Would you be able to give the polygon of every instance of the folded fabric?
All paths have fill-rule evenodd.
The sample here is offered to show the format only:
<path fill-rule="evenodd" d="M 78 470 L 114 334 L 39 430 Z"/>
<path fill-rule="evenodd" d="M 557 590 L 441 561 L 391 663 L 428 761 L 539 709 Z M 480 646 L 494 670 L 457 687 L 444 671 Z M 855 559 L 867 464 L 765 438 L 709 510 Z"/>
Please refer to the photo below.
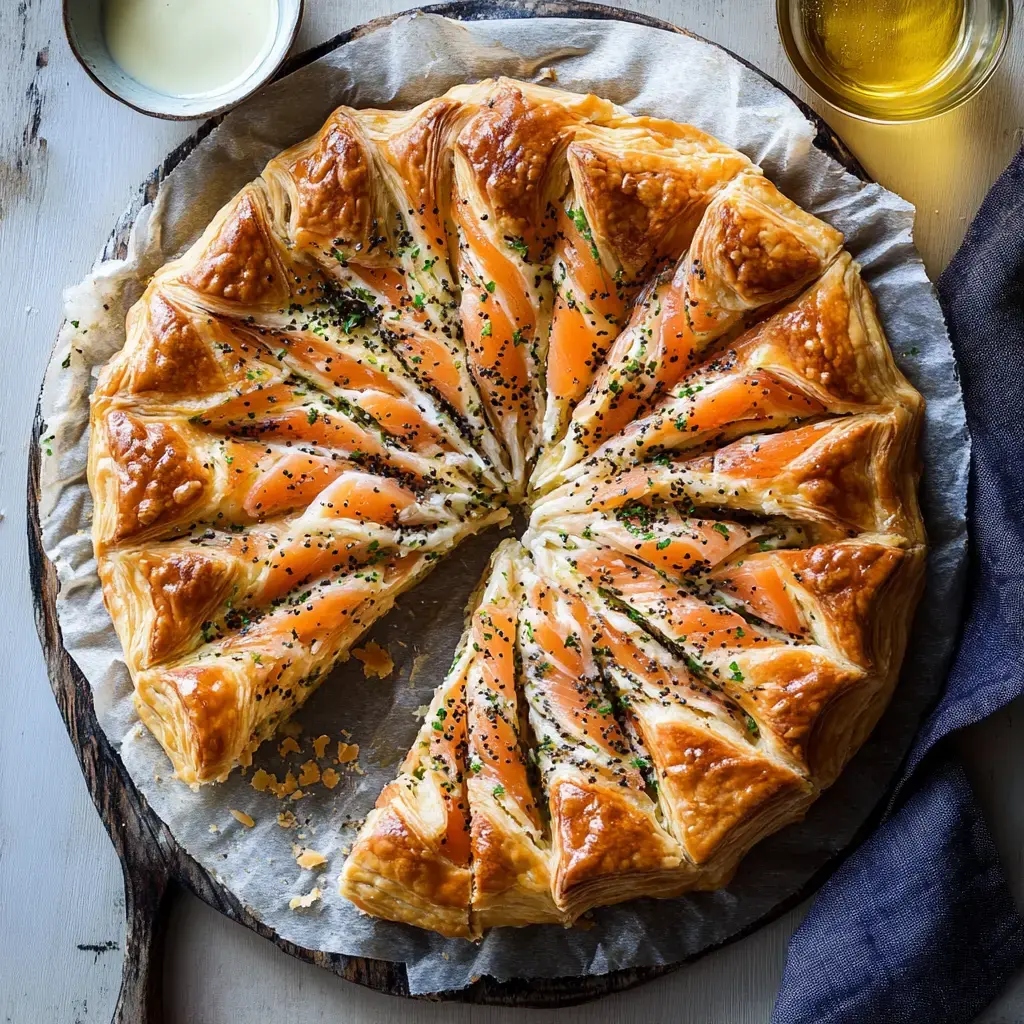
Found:
<path fill-rule="evenodd" d="M 948 744 L 937 745 L 955 731 L 985 718 L 1024 692 L 1024 482 L 1019 473 L 1024 461 L 1024 162 L 1023 148 L 989 193 L 958 252 L 939 280 L 938 289 L 959 364 L 972 447 L 969 493 L 970 566 L 968 610 L 959 649 L 942 698 L 916 738 L 887 816 L 874 834 L 849 857 L 818 894 L 808 916 L 792 938 L 772 1024 L 859 1024 L 863 1022 L 953 1024 L 971 1021 L 1024 961 L 1024 926 L 1002 872 L 994 846 L 967 779 Z"/>

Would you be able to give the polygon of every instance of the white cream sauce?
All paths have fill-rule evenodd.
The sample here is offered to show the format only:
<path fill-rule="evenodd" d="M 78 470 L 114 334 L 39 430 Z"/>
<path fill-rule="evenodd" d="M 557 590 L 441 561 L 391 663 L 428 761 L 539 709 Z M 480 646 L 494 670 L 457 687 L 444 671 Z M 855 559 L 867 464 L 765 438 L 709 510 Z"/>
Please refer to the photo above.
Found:
<path fill-rule="evenodd" d="M 278 20 L 278 0 L 105 0 L 104 23 L 106 41 L 111 56 L 126 73 L 145 86 L 167 95 L 187 97 L 219 93 L 244 80 L 266 55 L 272 45 Z"/>

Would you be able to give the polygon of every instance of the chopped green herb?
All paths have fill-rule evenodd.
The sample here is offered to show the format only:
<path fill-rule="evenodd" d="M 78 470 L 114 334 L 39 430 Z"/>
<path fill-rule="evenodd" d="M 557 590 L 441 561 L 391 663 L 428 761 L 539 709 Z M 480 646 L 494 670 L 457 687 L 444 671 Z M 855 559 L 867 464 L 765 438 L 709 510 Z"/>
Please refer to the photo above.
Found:
<path fill-rule="evenodd" d="M 529 255 L 528 247 L 522 236 L 505 236 L 505 241 L 507 246 L 518 254 L 523 260 L 527 260 Z"/>

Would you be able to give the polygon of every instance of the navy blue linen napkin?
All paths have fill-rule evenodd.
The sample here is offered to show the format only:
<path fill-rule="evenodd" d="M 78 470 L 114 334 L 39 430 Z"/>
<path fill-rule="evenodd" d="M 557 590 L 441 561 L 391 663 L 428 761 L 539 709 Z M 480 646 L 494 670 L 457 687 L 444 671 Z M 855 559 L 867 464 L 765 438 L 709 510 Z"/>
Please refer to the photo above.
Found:
<path fill-rule="evenodd" d="M 772 1024 L 967 1024 L 990 1002 L 1024 958 L 1024 926 L 1005 881 L 992 840 L 965 775 L 944 737 L 997 711 L 1024 691 L 1024 148 L 989 193 L 958 252 L 937 286 L 959 365 L 972 444 L 968 515 L 970 539 L 969 602 L 962 638 L 944 694 L 917 736 L 886 819 L 824 886 L 790 943 L 781 990 L 772 1015 Z"/>

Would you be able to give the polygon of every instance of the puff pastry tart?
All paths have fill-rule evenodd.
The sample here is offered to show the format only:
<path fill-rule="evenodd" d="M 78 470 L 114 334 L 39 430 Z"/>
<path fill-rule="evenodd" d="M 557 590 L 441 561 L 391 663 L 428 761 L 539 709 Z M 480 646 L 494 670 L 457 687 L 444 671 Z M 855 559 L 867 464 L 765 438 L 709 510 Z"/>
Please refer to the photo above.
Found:
<path fill-rule="evenodd" d="M 489 927 L 568 922 L 601 904 L 724 886 L 752 844 L 802 815 L 865 740 L 893 693 L 923 578 L 926 540 L 917 500 L 920 397 L 896 368 L 869 291 L 839 232 L 787 199 L 745 156 L 690 126 L 631 114 L 603 100 L 503 79 L 460 87 L 411 111 L 336 110 L 317 135 L 284 152 L 224 207 L 190 251 L 158 272 L 128 316 L 125 345 L 102 372 L 92 402 L 89 478 L 95 502 L 93 536 L 105 599 L 125 650 L 140 713 L 187 784 L 218 781 L 251 756 L 399 596 L 464 539 L 529 504 L 529 526 L 521 541 L 503 541 L 468 608 L 464 637 L 397 778 L 382 791 L 344 865 L 340 891 L 365 912 L 453 936 L 476 937 Z"/>

